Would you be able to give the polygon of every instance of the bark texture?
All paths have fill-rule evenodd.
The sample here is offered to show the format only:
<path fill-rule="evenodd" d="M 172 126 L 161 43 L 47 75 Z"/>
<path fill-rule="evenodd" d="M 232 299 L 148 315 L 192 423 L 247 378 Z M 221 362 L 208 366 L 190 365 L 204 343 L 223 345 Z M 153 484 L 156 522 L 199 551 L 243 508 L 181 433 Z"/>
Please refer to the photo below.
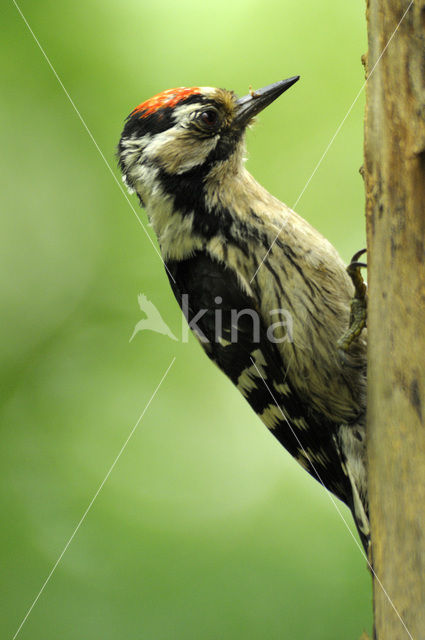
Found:
<path fill-rule="evenodd" d="M 374 569 L 381 584 L 374 578 L 374 605 L 377 640 L 425 640 L 425 253 L 425 0 L 414 0 L 378 64 L 374 66 L 409 5 L 409 0 L 369 0 L 367 11 L 369 50 L 366 62 L 366 73 L 368 77 L 365 130 L 365 171 L 368 248 L 369 309 L 368 316 L 368 455 L 370 504 Z"/>

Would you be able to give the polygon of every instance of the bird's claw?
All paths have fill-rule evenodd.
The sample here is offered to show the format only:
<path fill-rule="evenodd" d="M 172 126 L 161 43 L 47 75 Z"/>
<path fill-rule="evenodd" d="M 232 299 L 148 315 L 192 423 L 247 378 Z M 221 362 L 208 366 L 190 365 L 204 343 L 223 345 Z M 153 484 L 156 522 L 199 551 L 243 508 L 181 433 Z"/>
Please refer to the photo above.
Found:
<path fill-rule="evenodd" d="M 347 352 L 351 344 L 360 334 L 366 326 L 367 318 L 367 287 L 361 273 L 361 268 L 366 268 L 367 264 L 359 261 L 360 256 L 368 250 L 362 249 L 354 255 L 350 263 L 347 268 L 347 272 L 352 280 L 355 290 L 355 294 L 351 302 L 350 319 L 349 326 L 347 330 L 338 341 L 338 347 L 342 352 Z"/>
<path fill-rule="evenodd" d="M 360 250 L 354 254 L 350 262 L 350 263 L 349 267 L 353 262 L 359 261 L 358 260 L 360 257 L 361 256 L 367 252 L 367 249 L 365 248 L 361 250 Z"/>

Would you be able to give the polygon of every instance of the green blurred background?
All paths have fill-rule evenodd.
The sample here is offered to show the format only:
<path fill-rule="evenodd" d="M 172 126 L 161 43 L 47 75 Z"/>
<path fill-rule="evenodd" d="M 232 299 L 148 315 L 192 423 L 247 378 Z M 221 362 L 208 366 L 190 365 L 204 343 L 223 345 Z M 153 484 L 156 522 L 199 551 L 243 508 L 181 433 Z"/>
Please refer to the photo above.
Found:
<path fill-rule="evenodd" d="M 354 639 L 371 626 L 371 589 L 366 564 L 340 514 L 353 530 L 350 513 L 338 502 L 339 514 L 326 492 L 287 456 L 224 376 L 212 366 L 193 339 L 187 344 L 145 331 L 128 343 L 135 324 L 142 317 L 136 297 L 141 292 L 154 302 L 176 335 L 181 335 L 181 317 L 159 259 L 13 3 L 8 0 L 1 6 L 2 120 L 1 257 L 2 344 L 1 469 L 1 637 L 11 639 L 174 356 L 174 364 L 18 636 L 34 640 L 73 639 L 329 640 Z M 273 193 L 292 206 L 364 81 L 360 58 L 366 49 L 364 3 L 305 0 L 128 1 L 89 0 L 84 3 L 23 0 L 19 5 L 116 176 L 114 152 L 125 116 L 137 104 L 165 88 L 183 85 L 223 86 L 239 93 L 300 73 L 301 81 L 264 113 L 248 136 L 249 170 Z M 334 243 L 345 260 L 365 244 L 363 185 L 358 170 L 362 162 L 363 95 L 358 101 L 296 208 Z M 146 217 L 132 195 L 130 200 L 146 226 Z"/>

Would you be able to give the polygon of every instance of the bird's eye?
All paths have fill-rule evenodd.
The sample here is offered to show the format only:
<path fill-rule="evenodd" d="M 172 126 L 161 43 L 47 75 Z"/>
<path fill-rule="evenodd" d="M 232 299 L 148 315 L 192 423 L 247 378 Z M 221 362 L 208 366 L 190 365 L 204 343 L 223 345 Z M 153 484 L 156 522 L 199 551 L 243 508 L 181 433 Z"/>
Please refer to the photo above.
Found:
<path fill-rule="evenodd" d="M 203 124 L 207 125 L 208 127 L 212 127 L 216 125 L 218 121 L 218 112 L 213 109 L 209 109 L 204 111 L 200 114 L 200 120 L 201 120 Z"/>

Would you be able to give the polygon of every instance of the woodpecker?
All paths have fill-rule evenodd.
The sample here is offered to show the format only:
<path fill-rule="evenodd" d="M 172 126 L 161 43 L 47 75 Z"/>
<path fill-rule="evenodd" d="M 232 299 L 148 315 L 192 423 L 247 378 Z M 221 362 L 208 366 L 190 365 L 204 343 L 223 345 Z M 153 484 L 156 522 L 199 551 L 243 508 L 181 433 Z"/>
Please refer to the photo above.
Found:
<path fill-rule="evenodd" d="M 337 343 L 349 325 L 354 286 L 336 249 L 310 224 L 263 188 L 245 168 L 245 133 L 255 117 L 300 78 L 296 75 L 239 98 L 230 90 L 207 87 L 181 87 L 165 91 L 138 105 L 127 118 L 118 147 L 118 163 L 128 189 L 137 195 L 158 238 L 161 253 L 174 295 L 207 355 L 227 375 L 276 438 L 312 476 L 350 507 L 363 545 L 368 551 L 369 531 L 365 446 L 366 374 L 366 332 L 357 330 L 355 340 L 346 340 L 343 358 Z"/>

